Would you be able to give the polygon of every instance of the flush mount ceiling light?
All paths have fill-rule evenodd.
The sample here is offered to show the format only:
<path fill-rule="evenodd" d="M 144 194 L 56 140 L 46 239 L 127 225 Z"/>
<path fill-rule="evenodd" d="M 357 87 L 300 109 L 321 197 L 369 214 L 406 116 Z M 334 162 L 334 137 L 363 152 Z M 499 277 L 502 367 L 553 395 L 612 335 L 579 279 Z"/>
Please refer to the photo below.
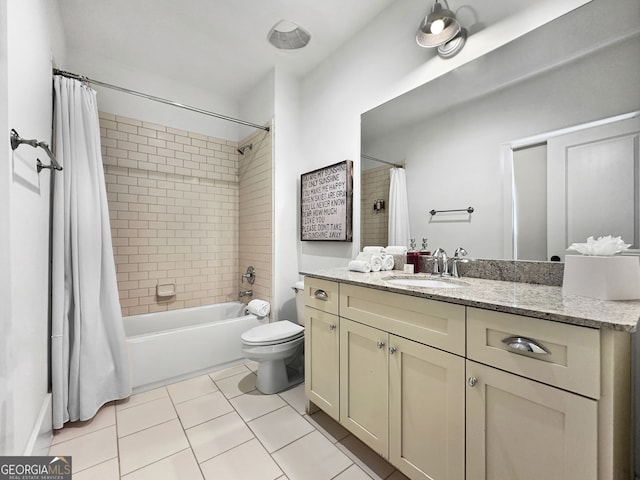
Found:
<path fill-rule="evenodd" d="M 311 36 L 307 31 L 298 25 L 288 20 L 280 20 L 270 31 L 268 35 L 268 41 L 274 46 L 279 49 L 290 50 L 299 49 L 304 47 L 309 43 Z"/>
<path fill-rule="evenodd" d="M 457 54 L 462 48 L 466 42 L 467 34 L 466 30 L 462 27 L 456 18 L 454 13 L 449 9 L 448 4 L 446 9 L 436 0 L 431 11 L 421 23 L 416 35 L 416 41 L 419 46 L 429 48 L 437 48 L 440 56 L 444 58 L 449 58 Z"/>

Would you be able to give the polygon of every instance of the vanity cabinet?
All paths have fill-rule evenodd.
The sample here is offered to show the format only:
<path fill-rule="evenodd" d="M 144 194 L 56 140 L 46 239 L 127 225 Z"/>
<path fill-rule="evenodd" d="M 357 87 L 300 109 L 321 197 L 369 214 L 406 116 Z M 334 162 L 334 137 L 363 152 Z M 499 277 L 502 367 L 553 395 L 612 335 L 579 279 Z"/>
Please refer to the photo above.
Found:
<path fill-rule="evenodd" d="M 305 394 L 308 399 L 337 421 L 339 421 L 339 342 L 340 320 L 338 316 L 338 284 L 317 279 L 305 279 Z"/>
<path fill-rule="evenodd" d="M 307 397 L 412 480 L 578 480 L 631 480 L 630 344 L 630 334 L 610 328 L 591 328 L 449 303 L 350 284 L 319 284 L 311 277 L 308 288 L 306 349 Z M 325 300 L 315 299 L 315 291 L 330 289 L 330 297 L 340 294 L 335 309 L 321 310 Z"/>
<path fill-rule="evenodd" d="M 428 341 L 464 353 L 464 307 L 413 297 L 404 297 L 389 293 L 348 285 L 340 285 L 340 422 L 356 436 L 412 479 L 464 479 L 464 458 L 465 446 L 464 427 L 465 391 L 464 384 L 465 366 L 463 357 L 422 343 Z M 410 334 L 422 342 L 403 338 Z"/>

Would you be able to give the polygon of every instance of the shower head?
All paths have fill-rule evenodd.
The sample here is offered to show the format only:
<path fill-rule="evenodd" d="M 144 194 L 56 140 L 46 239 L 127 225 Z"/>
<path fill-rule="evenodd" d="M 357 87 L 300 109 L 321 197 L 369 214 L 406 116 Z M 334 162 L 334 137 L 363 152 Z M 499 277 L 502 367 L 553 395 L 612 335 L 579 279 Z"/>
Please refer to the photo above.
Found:
<path fill-rule="evenodd" d="M 239 154 L 244 155 L 246 150 L 252 150 L 253 145 L 252 144 L 248 144 L 238 148 L 237 151 Z"/>

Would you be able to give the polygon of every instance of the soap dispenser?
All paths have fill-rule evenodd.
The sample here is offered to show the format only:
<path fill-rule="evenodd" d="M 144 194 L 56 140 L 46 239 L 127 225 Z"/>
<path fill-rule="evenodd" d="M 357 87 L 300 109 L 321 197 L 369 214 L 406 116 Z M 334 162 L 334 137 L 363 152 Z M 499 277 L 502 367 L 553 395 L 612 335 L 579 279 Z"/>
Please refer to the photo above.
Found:
<path fill-rule="evenodd" d="M 419 272 L 420 261 L 419 263 L 420 253 L 415 250 L 416 244 L 415 238 L 409 238 L 409 249 L 407 253 L 407 264 L 413 265 L 413 269 L 414 273 Z"/>

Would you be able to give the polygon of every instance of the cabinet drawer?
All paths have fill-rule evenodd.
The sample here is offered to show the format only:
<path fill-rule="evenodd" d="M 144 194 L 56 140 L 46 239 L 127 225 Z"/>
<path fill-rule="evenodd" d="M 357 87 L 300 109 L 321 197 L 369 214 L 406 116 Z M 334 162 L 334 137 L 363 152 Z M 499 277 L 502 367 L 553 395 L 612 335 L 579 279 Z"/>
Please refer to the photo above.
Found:
<path fill-rule="evenodd" d="M 306 277 L 304 281 L 305 287 L 305 305 L 336 315 L 338 314 L 339 290 L 339 283 L 320 279 Z"/>
<path fill-rule="evenodd" d="M 467 355 L 470 359 L 596 399 L 600 397 L 600 330 L 469 307 L 467 311 Z M 539 352 L 531 352 L 517 348 L 519 341 L 523 349 L 530 340 L 539 347 L 532 347 Z M 516 344 L 515 348 L 507 344 Z M 512 337 L 511 341 L 504 341 Z"/>
<path fill-rule="evenodd" d="M 463 356 L 465 352 L 465 310 L 464 306 L 382 291 L 376 289 L 366 288 L 343 284 L 340 289 L 340 316 L 348 318 L 386 331 L 425 344 Z"/>

